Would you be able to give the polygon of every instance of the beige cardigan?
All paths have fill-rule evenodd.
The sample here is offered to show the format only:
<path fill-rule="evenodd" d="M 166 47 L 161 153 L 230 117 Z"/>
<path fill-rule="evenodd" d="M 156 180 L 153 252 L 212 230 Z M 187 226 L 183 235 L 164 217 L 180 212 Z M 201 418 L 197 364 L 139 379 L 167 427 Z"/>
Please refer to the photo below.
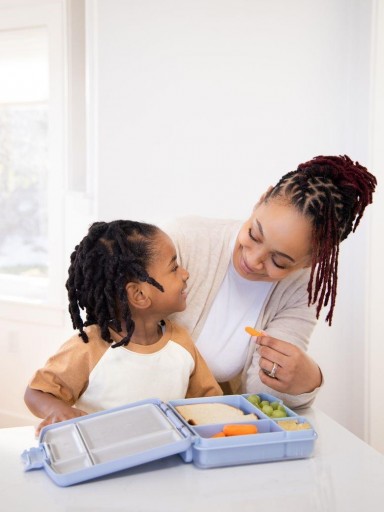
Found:
<path fill-rule="evenodd" d="M 176 246 L 180 264 L 190 272 L 187 307 L 185 311 L 171 316 L 179 323 L 185 326 L 191 334 L 192 338 L 196 341 L 204 324 L 211 306 L 226 273 L 231 256 L 230 243 L 243 223 L 238 221 L 219 219 L 210 219 L 199 217 L 184 217 L 166 227 L 166 231 L 172 238 Z M 309 280 L 309 269 L 295 272 L 273 286 L 254 325 L 258 329 L 265 330 L 273 337 L 290 342 L 306 351 L 308 347 L 310 337 L 316 323 L 315 307 L 308 307 L 307 285 Z M 312 403 L 319 389 L 299 395 L 282 394 L 265 386 L 259 379 L 258 353 L 255 351 L 256 345 L 251 343 L 243 373 L 231 385 L 233 391 L 243 393 L 269 393 L 279 397 L 290 407 L 305 407 Z"/>

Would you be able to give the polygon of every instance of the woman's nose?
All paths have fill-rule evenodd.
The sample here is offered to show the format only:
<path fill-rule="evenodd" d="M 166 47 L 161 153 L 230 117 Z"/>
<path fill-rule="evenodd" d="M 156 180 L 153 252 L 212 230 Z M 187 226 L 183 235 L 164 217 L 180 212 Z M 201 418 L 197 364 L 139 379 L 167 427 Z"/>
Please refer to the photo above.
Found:
<path fill-rule="evenodd" d="M 258 270 L 262 268 L 263 268 L 265 260 L 267 255 L 265 251 L 261 250 L 257 250 L 259 251 L 254 251 L 250 254 L 249 259 L 249 264 L 254 268 Z"/>
<path fill-rule="evenodd" d="M 259 261 L 255 263 L 254 268 L 257 270 L 261 270 L 264 266 L 264 260 L 259 260 Z"/>

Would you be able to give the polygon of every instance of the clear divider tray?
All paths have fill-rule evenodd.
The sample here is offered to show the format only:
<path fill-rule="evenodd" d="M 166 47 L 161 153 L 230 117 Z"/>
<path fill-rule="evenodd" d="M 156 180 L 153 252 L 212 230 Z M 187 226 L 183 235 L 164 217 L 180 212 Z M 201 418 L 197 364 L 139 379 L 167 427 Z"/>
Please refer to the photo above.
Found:
<path fill-rule="evenodd" d="M 188 450 L 191 443 L 189 429 L 176 418 L 169 419 L 166 412 L 171 410 L 161 401 L 155 399 L 136 403 L 47 426 L 41 431 L 38 458 L 42 460 L 36 460 L 36 448 L 21 454 L 28 469 L 44 467 L 53 480 L 60 485 L 68 485 L 93 478 Z"/>

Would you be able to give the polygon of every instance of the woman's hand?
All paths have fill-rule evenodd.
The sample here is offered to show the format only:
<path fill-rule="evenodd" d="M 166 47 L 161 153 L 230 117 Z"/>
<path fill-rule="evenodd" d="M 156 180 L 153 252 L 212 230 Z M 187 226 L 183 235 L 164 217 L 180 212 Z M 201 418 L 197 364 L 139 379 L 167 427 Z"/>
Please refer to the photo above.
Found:
<path fill-rule="evenodd" d="M 320 386 L 322 381 L 321 371 L 315 362 L 301 349 L 291 343 L 274 338 L 266 334 L 255 339 L 258 346 L 257 350 L 260 356 L 259 363 L 260 369 L 259 376 L 262 383 L 275 390 L 284 393 L 295 395 L 310 392 Z"/>

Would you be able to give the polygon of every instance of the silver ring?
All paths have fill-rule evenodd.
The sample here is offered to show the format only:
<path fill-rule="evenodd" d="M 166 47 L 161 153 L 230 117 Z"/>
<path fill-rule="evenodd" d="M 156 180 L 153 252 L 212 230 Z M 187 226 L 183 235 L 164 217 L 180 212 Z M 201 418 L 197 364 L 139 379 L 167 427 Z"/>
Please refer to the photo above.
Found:
<path fill-rule="evenodd" d="M 276 378 L 275 376 L 278 366 L 276 362 L 274 362 L 273 365 L 272 369 L 269 373 L 269 376 L 272 378 Z"/>

